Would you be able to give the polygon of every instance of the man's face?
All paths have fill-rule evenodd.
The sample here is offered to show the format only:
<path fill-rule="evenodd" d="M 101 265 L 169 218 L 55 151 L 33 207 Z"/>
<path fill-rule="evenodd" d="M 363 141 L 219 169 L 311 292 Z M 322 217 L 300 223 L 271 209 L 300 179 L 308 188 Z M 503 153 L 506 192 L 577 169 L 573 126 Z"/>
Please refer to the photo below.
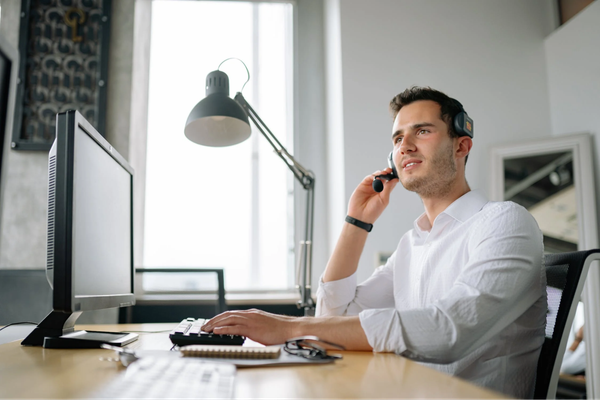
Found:
<path fill-rule="evenodd" d="M 394 160 L 399 176 L 400 181 L 406 189 L 417 193 L 422 197 L 438 197 L 450 193 L 457 176 L 457 171 L 454 146 L 456 142 L 449 136 L 447 124 L 441 119 L 441 106 L 434 101 L 424 100 L 415 102 L 401 108 L 394 121 L 392 141 L 394 146 Z"/>

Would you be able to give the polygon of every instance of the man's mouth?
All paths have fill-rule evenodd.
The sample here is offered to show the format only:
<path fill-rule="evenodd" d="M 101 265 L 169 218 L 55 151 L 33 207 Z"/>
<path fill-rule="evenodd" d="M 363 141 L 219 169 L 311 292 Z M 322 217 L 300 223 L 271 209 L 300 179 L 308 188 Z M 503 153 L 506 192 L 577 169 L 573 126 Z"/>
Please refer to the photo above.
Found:
<path fill-rule="evenodd" d="M 412 168 L 417 165 L 421 163 L 423 161 L 419 160 L 415 159 L 416 160 L 409 160 L 406 162 L 404 162 L 402 166 L 403 170 L 411 169 Z"/>

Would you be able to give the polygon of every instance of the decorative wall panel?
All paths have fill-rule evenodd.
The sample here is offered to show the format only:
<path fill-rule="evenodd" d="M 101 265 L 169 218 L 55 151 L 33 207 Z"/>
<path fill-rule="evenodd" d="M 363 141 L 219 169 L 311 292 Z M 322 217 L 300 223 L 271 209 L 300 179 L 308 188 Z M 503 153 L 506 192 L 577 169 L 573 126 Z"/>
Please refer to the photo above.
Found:
<path fill-rule="evenodd" d="M 54 140 L 56 113 L 76 108 L 103 136 L 105 127 L 106 97 L 106 86 L 108 59 L 110 0 L 22 0 L 20 39 L 19 45 L 21 61 L 19 75 L 19 84 L 12 145 L 12 149 L 27 150 L 48 150 Z"/>

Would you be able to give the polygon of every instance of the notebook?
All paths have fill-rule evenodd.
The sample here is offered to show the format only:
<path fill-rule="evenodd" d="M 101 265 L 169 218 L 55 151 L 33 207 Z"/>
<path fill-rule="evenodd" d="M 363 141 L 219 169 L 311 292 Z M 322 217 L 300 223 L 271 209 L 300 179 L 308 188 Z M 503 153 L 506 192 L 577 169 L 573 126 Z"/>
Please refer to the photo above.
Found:
<path fill-rule="evenodd" d="M 231 363 L 240 368 L 251 367 L 279 366 L 305 364 L 325 364 L 334 362 L 334 359 L 310 359 L 288 353 L 283 350 L 283 345 L 259 347 L 200 345 L 187 345 L 179 348 L 181 354 L 184 358 L 189 357 L 195 357 L 207 361 Z"/>
<path fill-rule="evenodd" d="M 187 345 L 180 348 L 181 352 L 184 357 L 208 357 L 229 358 L 252 359 L 274 359 L 278 358 L 281 352 L 281 346 L 255 347 L 246 347 L 230 345 Z"/>

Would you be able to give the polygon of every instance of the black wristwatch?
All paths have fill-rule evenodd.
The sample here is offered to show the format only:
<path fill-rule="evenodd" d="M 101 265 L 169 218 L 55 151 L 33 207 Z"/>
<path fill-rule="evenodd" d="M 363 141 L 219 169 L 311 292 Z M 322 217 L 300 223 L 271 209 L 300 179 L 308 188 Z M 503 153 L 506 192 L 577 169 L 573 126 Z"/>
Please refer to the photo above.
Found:
<path fill-rule="evenodd" d="M 365 230 L 370 233 L 373 227 L 373 224 L 369 224 L 354 218 L 347 215 L 344 220 L 349 223 Z"/>

